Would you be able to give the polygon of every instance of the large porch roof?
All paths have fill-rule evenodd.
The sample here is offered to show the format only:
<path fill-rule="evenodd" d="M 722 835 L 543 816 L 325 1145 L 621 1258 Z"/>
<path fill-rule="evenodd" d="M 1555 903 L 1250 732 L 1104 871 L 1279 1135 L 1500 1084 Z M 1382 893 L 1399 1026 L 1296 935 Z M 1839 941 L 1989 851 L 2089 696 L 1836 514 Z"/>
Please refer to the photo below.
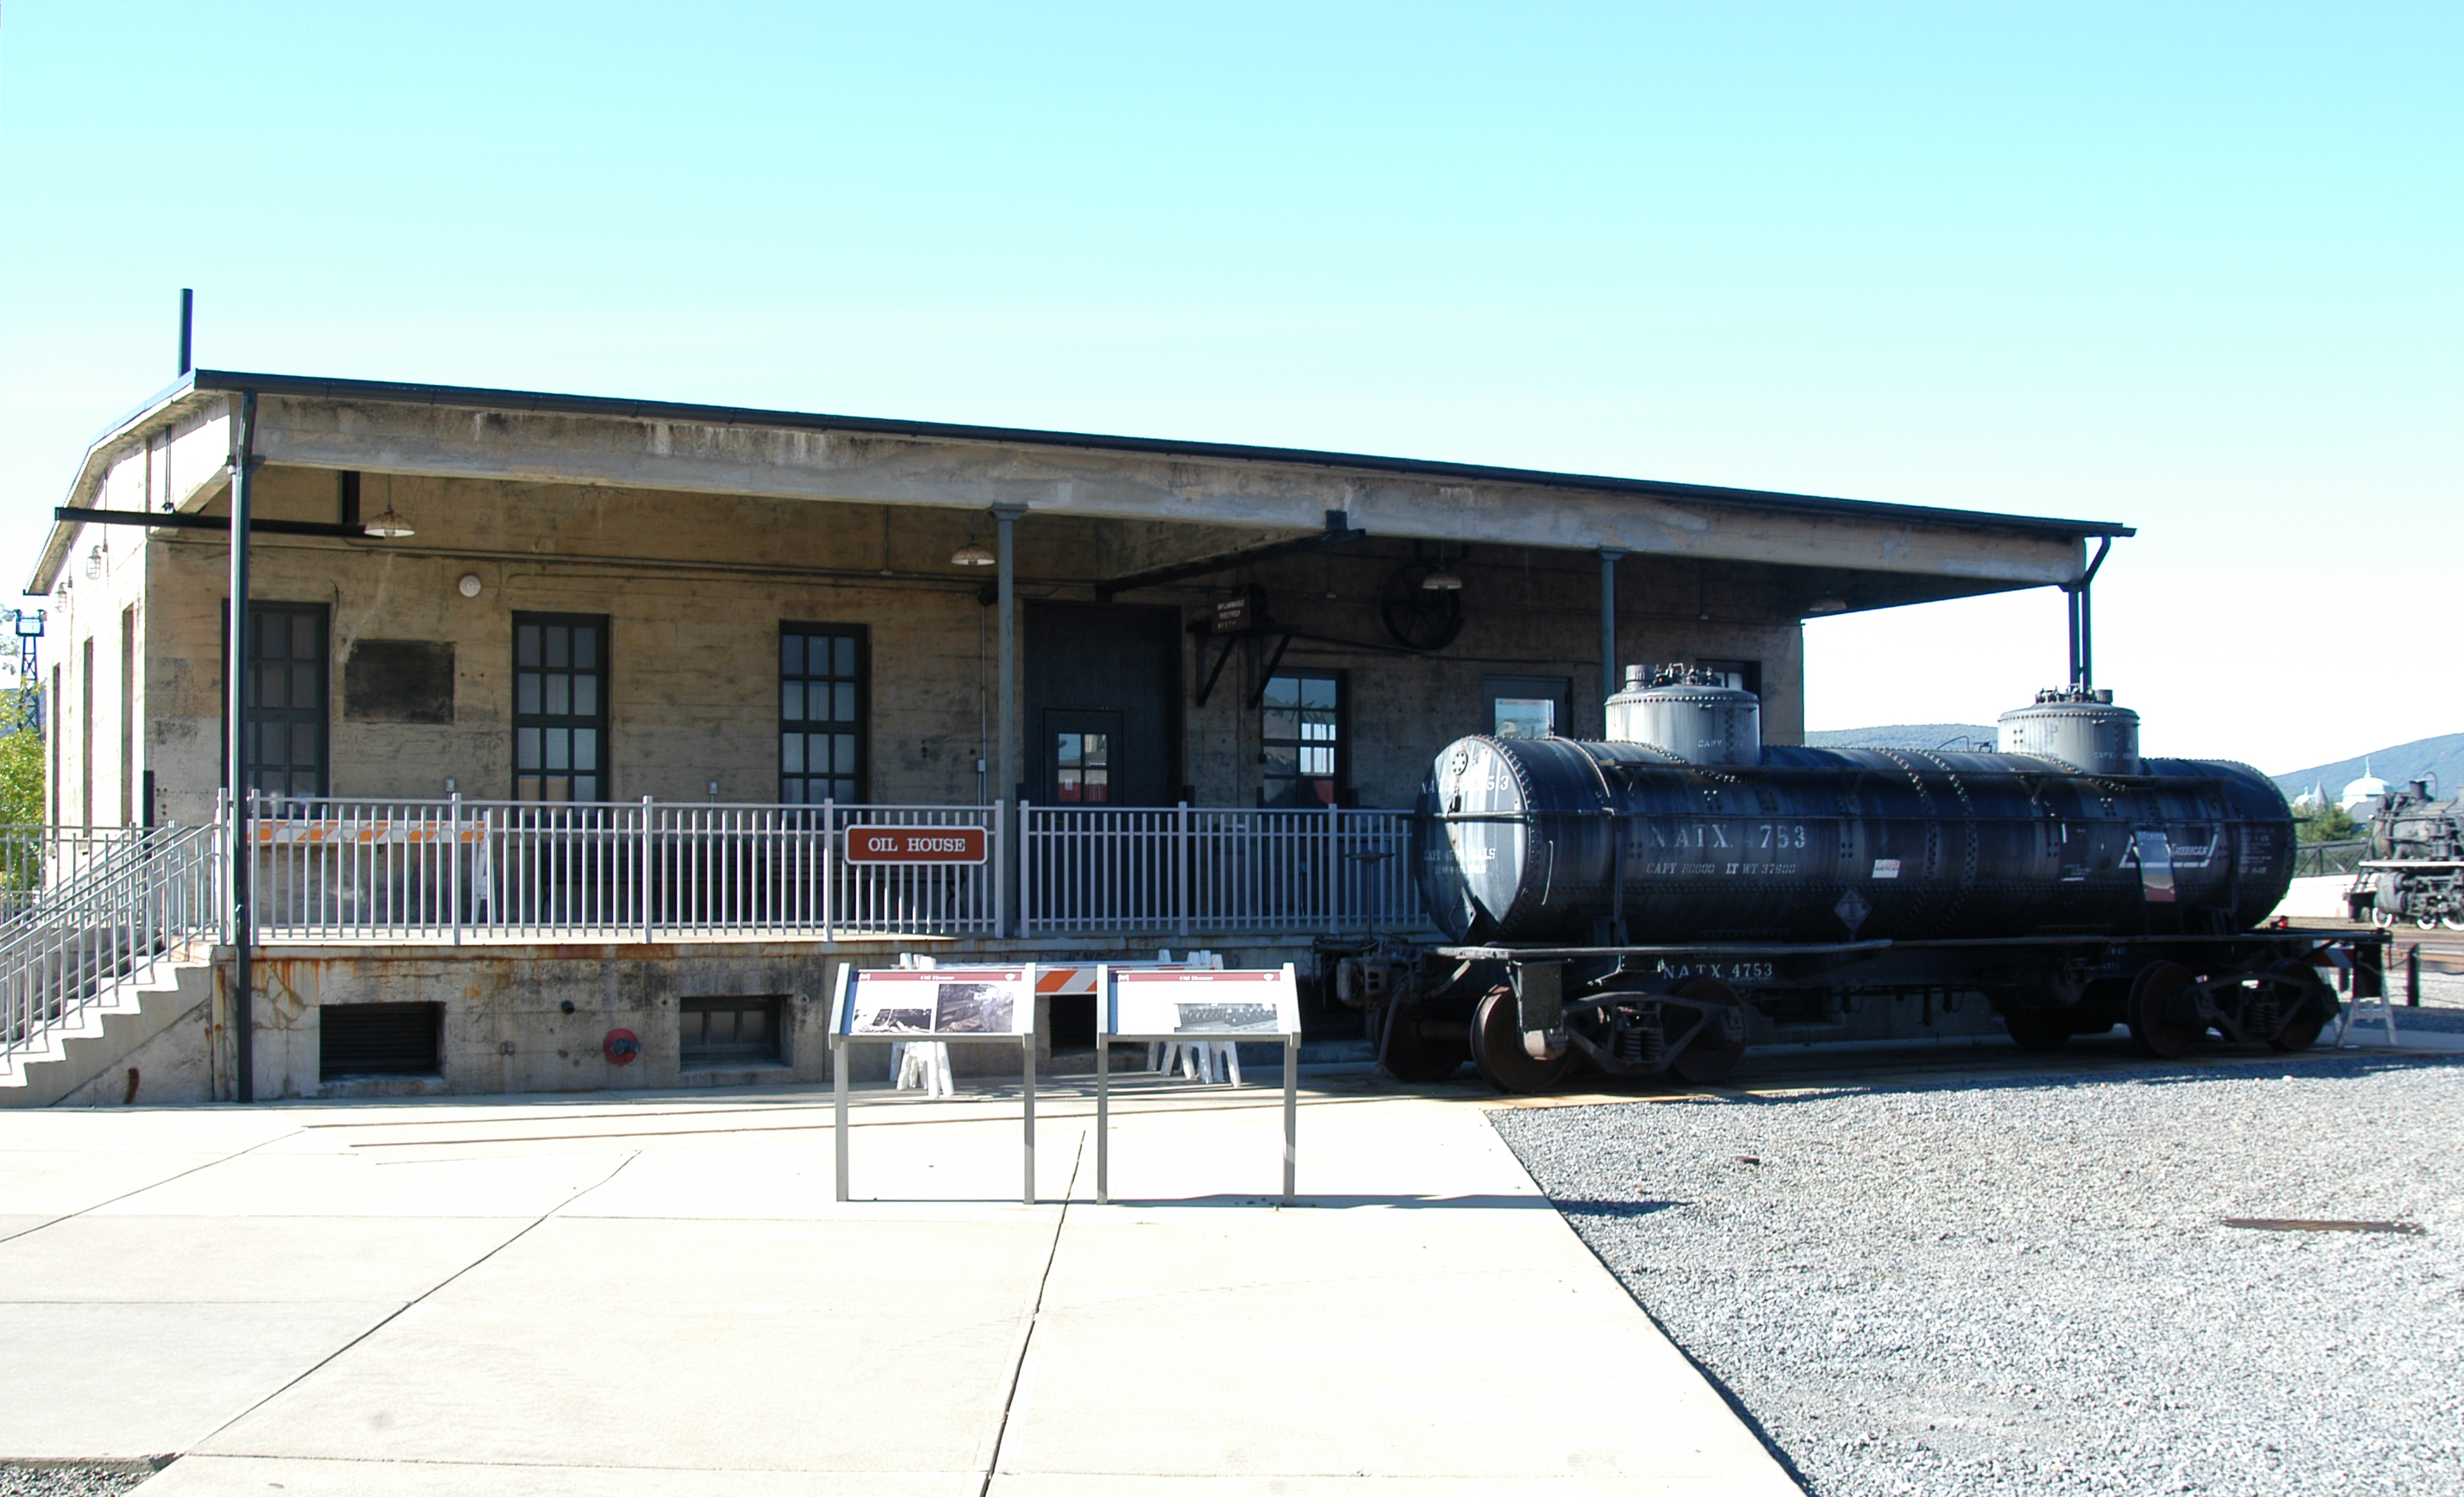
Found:
<path fill-rule="evenodd" d="M 2132 535 L 2123 524 L 1942 509 L 1690 484 L 1325 451 L 932 423 L 454 386 L 197 370 L 122 420 L 91 447 L 63 509 L 97 509 L 112 465 L 149 447 L 162 452 L 170 505 L 195 515 L 225 490 L 239 397 L 258 394 L 255 455 L 266 463 L 379 473 L 954 509 L 1014 508 L 1027 516 L 1109 521 L 1111 577 L 1143 574 L 1326 536 L 1331 525 L 1389 539 L 1660 556 L 1754 572 L 1777 608 L 1802 616 L 2073 582 L 2082 575 L 2087 539 Z M 52 591 L 84 520 L 65 514 L 55 524 L 28 590 Z"/>

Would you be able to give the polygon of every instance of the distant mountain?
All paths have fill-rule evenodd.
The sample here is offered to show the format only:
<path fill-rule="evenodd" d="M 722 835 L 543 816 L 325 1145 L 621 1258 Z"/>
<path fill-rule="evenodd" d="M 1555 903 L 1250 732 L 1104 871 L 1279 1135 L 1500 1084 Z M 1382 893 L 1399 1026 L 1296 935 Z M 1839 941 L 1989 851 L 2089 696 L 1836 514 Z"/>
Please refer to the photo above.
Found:
<path fill-rule="evenodd" d="M 1910 748 L 1931 750 L 1969 751 L 1980 743 L 1991 745 L 1997 741 L 1997 729 L 1990 724 L 1930 723 L 1809 731 L 1804 736 L 1805 746 L 1831 748 Z"/>
<path fill-rule="evenodd" d="M 2464 732 L 2431 737 L 2374 750 L 2367 755 L 2273 776 L 2289 797 L 2320 784 L 2330 801 L 2335 801 L 2345 784 L 2368 772 L 2395 787 L 2424 774 L 2434 775 L 2440 795 L 2453 796 L 2464 783 Z"/>

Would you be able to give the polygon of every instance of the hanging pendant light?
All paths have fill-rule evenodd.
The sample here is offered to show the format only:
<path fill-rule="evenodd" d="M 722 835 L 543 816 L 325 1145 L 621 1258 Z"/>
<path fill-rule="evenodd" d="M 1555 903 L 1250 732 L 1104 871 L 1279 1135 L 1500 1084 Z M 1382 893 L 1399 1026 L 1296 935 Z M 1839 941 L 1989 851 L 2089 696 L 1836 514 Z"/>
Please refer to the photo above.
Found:
<path fill-rule="evenodd" d="M 988 566 L 997 564 L 999 559 L 992 551 L 978 541 L 972 539 L 951 555 L 951 564 L 960 566 Z"/>
<path fill-rule="evenodd" d="M 1420 587 L 1428 591 L 1461 591 L 1464 585 L 1462 577 L 1443 561 L 1425 575 L 1421 581 Z"/>
<path fill-rule="evenodd" d="M 408 521 L 396 511 L 388 500 L 386 509 L 363 525 L 364 534 L 374 538 L 391 539 L 410 537 L 416 533 Z"/>

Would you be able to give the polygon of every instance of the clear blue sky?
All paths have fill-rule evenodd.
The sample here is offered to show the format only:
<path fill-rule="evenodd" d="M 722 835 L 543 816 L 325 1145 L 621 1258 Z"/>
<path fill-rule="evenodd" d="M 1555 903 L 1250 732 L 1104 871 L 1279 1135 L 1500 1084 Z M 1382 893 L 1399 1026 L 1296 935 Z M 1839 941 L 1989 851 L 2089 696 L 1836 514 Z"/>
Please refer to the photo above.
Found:
<path fill-rule="evenodd" d="M 150 5 L 16 0 L 0 27 L 0 531 L 17 582 L 87 440 L 173 374 L 176 289 L 196 286 L 204 363 L 1344 449 L 2133 522 L 2099 584 L 2100 678 L 2147 715 L 2149 747 L 2290 767 L 2463 726 L 2457 540 L 2464 8 L 2261 5 L 957 6 Z M 2062 675 L 2059 595 L 2048 592 L 1812 625 L 1808 702 L 1814 725 L 1984 719 Z"/>

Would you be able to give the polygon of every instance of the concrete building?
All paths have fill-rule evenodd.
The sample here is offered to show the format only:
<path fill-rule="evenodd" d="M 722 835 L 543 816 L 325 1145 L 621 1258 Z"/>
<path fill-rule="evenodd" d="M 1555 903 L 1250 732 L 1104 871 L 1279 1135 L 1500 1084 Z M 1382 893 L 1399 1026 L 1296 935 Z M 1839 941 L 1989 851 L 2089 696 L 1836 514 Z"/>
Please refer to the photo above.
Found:
<path fill-rule="evenodd" d="M 833 962 L 913 952 L 1054 961 L 1203 944 L 1245 960 L 1311 960 L 1314 938 L 1413 921 L 1400 825 L 1435 750 L 1466 732 L 1595 733 L 1616 663 L 1680 660 L 1720 668 L 1761 695 L 1771 742 L 1802 733 L 1804 618 L 2078 580 L 2087 541 L 2123 526 L 1428 461 L 465 388 L 200 371 L 155 397 L 92 445 L 28 586 L 54 605 L 52 821 L 70 827 L 211 825 L 227 760 L 225 651 L 234 470 L 250 462 L 250 726 L 241 783 L 261 795 L 253 1080 L 259 1096 L 376 1088 L 480 1090 L 823 1073 L 814 1029 Z M 443 1005 L 432 1069 L 390 1082 L 334 1072 L 319 1015 L 351 1003 Z M 232 1008 L 219 982 L 160 1038 L 165 1085 L 231 1094 Z M 845 867 L 848 825 L 978 827 L 982 864 L 866 870 Z M 634 1030 L 640 1058 L 620 1068 L 601 1041 L 610 1027 Z M 695 1046 L 721 1016 L 739 1046 Z"/>

